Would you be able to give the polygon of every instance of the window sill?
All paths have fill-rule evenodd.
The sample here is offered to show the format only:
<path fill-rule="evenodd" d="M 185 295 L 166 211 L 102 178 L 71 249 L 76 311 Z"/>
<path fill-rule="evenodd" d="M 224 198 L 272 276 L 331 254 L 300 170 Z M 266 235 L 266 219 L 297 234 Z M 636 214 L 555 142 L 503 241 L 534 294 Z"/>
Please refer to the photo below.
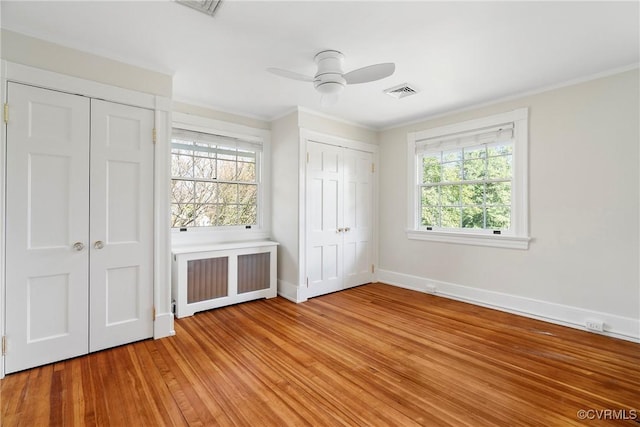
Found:
<path fill-rule="evenodd" d="M 176 228 L 171 229 L 171 233 L 172 245 L 186 245 L 217 244 L 257 240 L 262 240 L 270 238 L 270 233 L 266 230 L 259 228 L 246 229 L 244 228 L 237 228 L 225 229 L 206 227 L 194 227 L 182 232 Z"/>
<path fill-rule="evenodd" d="M 433 231 L 407 230 L 407 238 L 414 240 L 422 240 L 449 243 L 503 248 L 527 250 L 529 246 L 530 237 L 525 237 L 502 235 L 477 234 L 454 232 Z"/>

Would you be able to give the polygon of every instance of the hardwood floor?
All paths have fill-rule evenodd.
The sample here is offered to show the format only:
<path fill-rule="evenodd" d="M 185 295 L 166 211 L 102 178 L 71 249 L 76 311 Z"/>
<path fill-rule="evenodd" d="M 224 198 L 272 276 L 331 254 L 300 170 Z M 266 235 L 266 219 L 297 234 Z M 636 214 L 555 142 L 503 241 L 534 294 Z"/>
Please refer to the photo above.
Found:
<path fill-rule="evenodd" d="M 209 311 L 176 321 L 176 336 L 159 340 L 149 340 L 6 376 L 0 383 L 1 426 L 49 426 L 67 425 L 154 426 L 166 425 L 307 426 L 524 426 L 637 425 L 633 420 L 610 420 L 616 418 L 640 418 L 640 345 L 381 284 L 373 284 L 317 298 L 297 305 L 278 297 Z M 588 417 L 610 418 L 582 421 L 577 415 L 583 409 Z"/>

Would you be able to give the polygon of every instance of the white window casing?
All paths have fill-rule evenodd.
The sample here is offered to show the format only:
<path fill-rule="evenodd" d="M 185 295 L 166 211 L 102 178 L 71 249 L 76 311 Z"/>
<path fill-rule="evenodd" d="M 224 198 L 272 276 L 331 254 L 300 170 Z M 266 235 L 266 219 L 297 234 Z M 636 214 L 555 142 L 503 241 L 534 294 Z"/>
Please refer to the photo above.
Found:
<path fill-rule="evenodd" d="M 243 151 L 248 155 L 255 155 L 256 165 L 257 203 L 257 222 L 248 229 L 245 225 L 227 226 L 208 226 L 181 228 L 173 228 L 172 233 L 175 237 L 184 235 L 187 240 L 181 238 L 173 244 L 185 244 L 202 241 L 222 242 L 227 241 L 238 241 L 268 238 L 270 230 L 270 131 L 193 115 L 181 113 L 173 113 L 173 137 L 187 136 L 196 134 L 199 141 L 211 144 L 216 147 L 227 146 Z M 201 146 L 197 151 L 208 152 L 216 152 L 220 149 Z M 192 235 L 196 240 L 186 237 Z"/>
<path fill-rule="evenodd" d="M 522 108 L 505 113 L 407 134 L 408 144 L 407 152 L 408 178 L 407 236 L 410 239 L 520 249 L 527 249 L 529 244 L 528 223 L 528 108 Z M 423 184 L 419 183 L 422 177 L 421 160 L 424 155 L 486 144 L 494 144 L 503 141 L 512 142 L 511 211 L 510 226 L 504 230 L 495 231 L 490 229 L 421 227 L 421 200 L 419 193 Z"/>

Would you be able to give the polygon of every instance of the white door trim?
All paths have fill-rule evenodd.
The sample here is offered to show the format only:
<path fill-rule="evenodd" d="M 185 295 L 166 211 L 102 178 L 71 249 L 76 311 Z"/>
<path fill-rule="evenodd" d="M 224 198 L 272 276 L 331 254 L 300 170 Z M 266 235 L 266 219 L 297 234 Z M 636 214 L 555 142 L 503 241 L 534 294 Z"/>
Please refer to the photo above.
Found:
<path fill-rule="evenodd" d="M 378 145 L 372 143 L 354 140 L 311 130 L 304 128 L 300 128 L 299 135 L 300 142 L 299 153 L 299 211 L 298 215 L 299 221 L 299 228 L 298 232 L 299 238 L 298 254 L 299 258 L 299 275 L 298 282 L 300 302 L 305 302 L 308 298 L 306 292 L 306 280 L 307 274 L 306 259 L 307 243 L 306 232 L 307 228 L 306 223 L 307 201 L 306 186 L 307 176 L 306 172 L 307 162 L 307 142 L 312 141 L 372 153 L 374 163 L 376 168 L 373 174 L 373 186 L 372 190 L 373 198 L 373 213 L 372 222 L 373 226 L 372 241 L 373 248 L 372 253 L 372 260 L 374 265 L 378 266 L 378 198 L 377 194 L 378 184 Z M 374 272 L 374 281 L 377 276 Z"/>
<path fill-rule="evenodd" d="M 154 230 L 154 300 L 156 312 L 156 321 L 154 325 L 154 339 L 174 335 L 173 316 L 171 309 L 170 259 L 169 204 L 168 191 L 164 191 L 168 181 L 169 165 L 169 140 L 171 125 L 171 98 L 121 88 L 3 60 L 0 63 L 0 96 L 3 104 L 7 102 L 7 82 L 11 81 L 105 100 L 123 104 L 155 110 L 156 144 L 156 153 L 154 163 L 154 215 L 155 219 Z M 0 234 L 0 333 L 5 335 L 5 257 L 5 236 L 4 228 Z M 6 129 L 4 125 L 0 134 L 0 224 L 5 224 L 5 196 Z M 0 378 L 4 378 L 4 356 L 0 355 Z"/>

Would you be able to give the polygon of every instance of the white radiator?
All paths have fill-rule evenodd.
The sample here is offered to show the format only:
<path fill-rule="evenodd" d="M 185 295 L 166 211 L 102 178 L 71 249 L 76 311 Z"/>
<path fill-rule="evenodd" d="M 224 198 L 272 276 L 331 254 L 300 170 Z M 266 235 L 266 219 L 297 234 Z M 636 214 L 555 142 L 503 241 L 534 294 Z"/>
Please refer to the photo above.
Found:
<path fill-rule="evenodd" d="M 176 305 L 176 314 L 178 318 L 192 315 L 196 312 L 260 298 L 271 298 L 276 296 L 277 243 L 269 241 L 245 242 L 240 243 L 172 248 L 172 296 Z"/>

